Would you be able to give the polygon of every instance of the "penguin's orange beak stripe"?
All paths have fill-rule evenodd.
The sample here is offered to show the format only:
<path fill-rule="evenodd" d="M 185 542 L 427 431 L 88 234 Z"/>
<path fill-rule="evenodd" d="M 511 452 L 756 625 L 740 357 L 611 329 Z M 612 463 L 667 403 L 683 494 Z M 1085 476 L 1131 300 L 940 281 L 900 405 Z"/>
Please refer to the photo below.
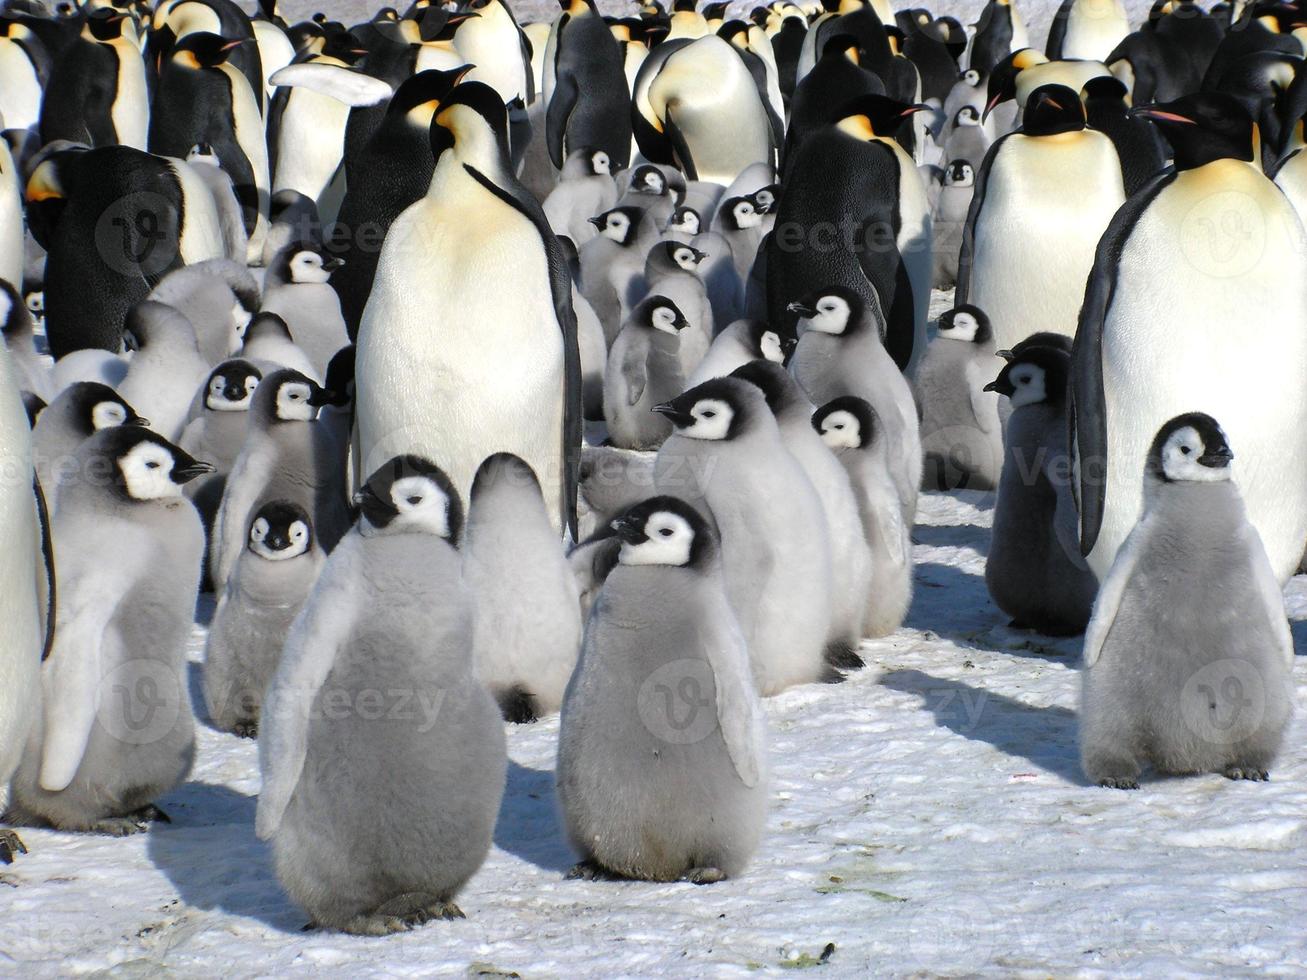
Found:
<path fill-rule="evenodd" d="M 1147 108 L 1139 108 L 1136 113 L 1156 120 L 1173 122 L 1183 124 L 1196 125 L 1195 120 L 1186 117 L 1179 114 L 1157 109 Z"/>

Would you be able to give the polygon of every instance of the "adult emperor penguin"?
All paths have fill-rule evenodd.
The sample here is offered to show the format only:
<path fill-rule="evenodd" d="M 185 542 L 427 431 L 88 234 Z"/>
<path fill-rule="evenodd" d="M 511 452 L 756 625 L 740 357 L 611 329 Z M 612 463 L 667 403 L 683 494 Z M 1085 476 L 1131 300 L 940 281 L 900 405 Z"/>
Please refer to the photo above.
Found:
<path fill-rule="evenodd" d="M 35 495 L 31 437 L 19 392 L 10 370 L 8 354 L 0 350 L 0 473 L 0 539 L 6 543 L 0 551 L 0 611 L 7 626 L 0 640 L 0 813 L 4 810 L 9 780 L 18 766 L 35 711 L 45 630 L 47 610 L 42 608 L 41 593 L 44 570 L 42 565 L 43 515 Z M 12 831 L 0 830 L 0 863 L 10 863 L 15 853 L 26 851 L 21 841 Z"/>
<path fill-rule="evenodd" d="M 1023 21 L 1011 0 L 988 0 L 976 24 L 977 30 L 971 42 L 968 67 L 986 74 L 991 73 L 996 65 L 1011 53 L 1027 46 L 1028 35 Z"/>
<path fill-rule="evenodd" d="M 359 466 L 363 473 L 400 451 L 422 454 L 444 467 L 461 493 L 467 493 L 479 464 L 496 452 L 514 452 L 539 476 L 552 520 L 575 529 L 575 464 L 581 438 L 581 374 L 569 267 L 540 207 L 508 169 L 506 114 L 496 92 L 482 83 L 466 81 L 447 95 L 432 121 L 431 144 L 437 163 L 427 195 L 400 215 L 387 236 L 358 336 L 356 360 Z M 504 288 L 486 289 L 489 281 L 502 283 Z"/>
<path fill-rule="evenodd" d="M 47 83 L 50 70 L 51 54 L 29 25 L 20 20 L 6 17 L 0 20 L 0 116 L 6 128 L 26 130 L 38 123 L 43 101 L 43 88 Z"/>
<path fill-rule="evenodd" d="M 707 521 L 693 506 L 675 497 L 659 496 L 642 502 L 613 522 L 620 542 L 616 566 L 608 574 L 588 622 L 583 651 L 564 704 L 559 736 L 557 790 L 569 838 L 582 860 L 569 876 L 588 878 L 608 876 L 708 884 L 741 874 L 760 841 L 766 814 L 767 784 L 764 716 L 752 684 L 746 640 L 725 596 L 719 544 Z"/>
<path fill-rule="evenodd" d="M 545 84 L 545 136 L 553 164 L 560 171 L 568 154 L 577 149 L 603 150 L 608 154 L 613 173 L 625 168 L 630 157 L 632 138 L 632 119 L 622 51 L 599 12 L 594 0 L 570 0 L 551 32 L 546 53 Z"/>
<path fill-rule="evenodd" d="M 263 695 L 274 673 L 291 626 L 319 575 L 325 556 L 312 533 L 312 518 L 301 506 L 285 501 L 272 501 L 261 506 L 250 523 L 246 545 L 218 601 L 206 640 L 203 677 L 205 703 L 211 720 L 218 729 L 246 737 L 256 736 Z"/>
<path fill-rule="evenodd" d="M 1129 90 L 1119 79 L 1104 76 L 1091 79 L 1082 87 L 1081 96 L 1085 103 L 1088 126 L 1107 135 L 1114 145 L 1121 163 L 1125 192 L 1129 197 L 1163 170 L 1166 164 L 1164 144 L 1152 123 L 1144 116 L 1129 114 Z"/>
<path fill-rule="evenodd" d="M 495 454 L 482 464 L 473 483 L 463 554 L 462 575 L 476 602 L 474 654 L 475 673 L 494 695 L 507 722 L 528 723 L 559 709 L 580 649 L 582 628 L 577 587 L 556 531 L 548 516 L 536 476 L 522 460 L 510 454 Z"/>
<path fill-rule="evenodd" d="M 710 514 L 722 541 L 725 589 L 748 644 L 754 679 L 760 693 L 768 697 L 796 684 L 840 680 L 840 674 L 825 659 L 832 609 L 832 570 L 827 529 L 821 503 L 805 471 L 785 446 L 778 426 L 759 388 L 737 378 L 716 378 L 686 392 L 656 410 L 670 418 L 676 431 L 662 444 L 655 462 L 656 489 L 683 497 Z"/>
<path fill-rule="evenodd" d="M 1003 465 L 994 512 L 992 537 L 985 570 L 986 585 L 995 604 L 1013 619 L 1013 625 L 1053 635 L 1075 635 L 1088 624 L 1098 582 L 1079 553 L 1067 442 L 1066 399 L 1070 362 L 1068 350 L 1035 344 L 1012 357 L 986 389 L 1006 396 L 1012 407 L 1006 430 Z"/>
<path fill-rule="evenodd" d="M 1286 581 L 1297 568 L 1307 544 L 1307 471 L 1296 462 L 1307 457 L 1307 393 L 1298 382 L 1307 370 L 1307 335 L 1296 327 L 1307 318 L 1307 285 L 1296 271 L 1304 236 L 1303 226 L 1285 196 L 1252 165 L 1253 124 L 1236 99 L 1217 93 L 1204 93 L 1145 109 L 1171 145 L 1175 166 L 1132 197 L 1103 234 L 1086 291 L 1075 342 L 1072 415 L 1078 469 L 1081 548 L 1101 582 L 1138 516 L 1147 450 L 1158 427 L 1178 413 L 1201 410 L 1219 419 L 1239 460 L 1234 477 L 1280 581 Z M 1159 269 L 1157 255 L 1176 257 Z M 1256 383 L 1229 384 L 1236 375 Z"/>
<path fill-rule="evenodd" d="M 232 178 L 234 189 L 243 209 L 249 240 L 246 253 L 250 262 L 259 262 L 267 229 L 270 200 L 270 176 L 266 137 L 260 105 L 261 92 L 254 92 L 245 74 L 228 59 L 233 49 L 244 42 L 206 32 L 187 34 L 174 45 L 161 73 L 152 108 L 148 138 L 150 152 L 184 159 L 192 145 L 207 143 Z"/>
<path fill-rule="evenodd" d="M 11 153 L 7 142 L 0 139 L 0 278 L 17 290 L 22 291 L 25 268 L 25 248 L 26 240 L 23 207 L 24 182 L 22 173 Z"/>
<path fill-rule="evenodd" d="M 292 631 L 262 707 L 259 736 L 262 783 L 256 820 L 257 836 L 270 840 L 278 879 L 317 925 L 376 936 L 410 929 L 433 919 L 463 917 L 452 898 L 485 860 L 504 788 L 507 762 L 502 722 L 493 699 L 474 674 L 472 655 L 474 599 L 462 580 L 459 554 L 462 508 L 452 481 L 429 461 L 403 456 L 387 463 L 363 484 L 360 521 L 331 556 Z M 354 708 L 339 715 L 319 707 L 343 702 Z M 378 691 L 403 699 L 375 707 Z"/>
<path fill-rule="evenodd" d="M 102 430 L 78 448 L 77 478 L 64 481 L 53 520 L 53 548 L 58 555 L 61 601 L 55 623 L 55 640 L 42 670 L 42 696 L 14 783 L 8 821 L 122 836 L 141 831 L 149 820 L 162 818 L 152 802 L 184 780 L 194 757 L 194 722 L 185 675 L 185 641 L 190 632 L 203 548 L 203 533 L 195 509 L 182 496 L 182 484 L 210 469 L 146 428 L 127 426 Z M 104 576 L 105 556 L 112 556 L 114 575 Z"/>
<path fill-rule="evenodd" d="M 1105 580 L 1085 640 L 1080 736 L 1082 766 L 1088 779 L 1102 786 L 1132 790 L 1145 763 L 1161 773 L 1219 772 L 1235 780 L 1265 780 L 1288 727 L 1296 694 L 1292 678 L 1294 650 L 1279 582 L 1232 478 L 1233 448 L 1212 416 L 1189 412 L 1163 424 L 1147 452 L 1143 516 L 1131 532 Z"/>
<path fill-rule="evenodd" d="M 990 316 L 998 349 L 1009 348 L 1038 329 L 1074 335 L 1096 244 L 1125 198 L 1120 160 L 1109 137 L 1087 128 L 1084 107 L 1077 92 L 1058 84 L 1039 88 L 1030 96 L 1021 129 L 1000 139 L 990 151 L 977 177 L 959 258 L 957 301 L 978 306 Z"/>
<path fill-rule="evenodd" d="M 62 52 L 51 73 L 41 106 L 40 134 L 43 145 L 56 140 L 68 140 L 94 146 L 121 144 L 145 150 L 149 116 L 149 98 L 146 87 L 146 72 L 134 21 L 128 13 L 103 7 L 87 13 L 79 37 Z"/>
<path fill-rule="evenodd" d="M 615 339 L 610 351 L 604 381 L 604 414 L 611 443 L 620 448 L 634 450 L 656 450 L 672 431 L 672 423 L 652 410 L 677 396 L 685 388 L 685 375 L 680 354 L 681 336 L 690 324 L 676 303 L 665 295 L 655 294 L 642 300 Z"/>
<path fill-rule="evenodd" d="M 1069 59 L 1105 61 L 1130 32 L 1129 20 L 1122 0 L 1062 0 L 1050 27 L 1045 53 L 1050 60 Z"/>

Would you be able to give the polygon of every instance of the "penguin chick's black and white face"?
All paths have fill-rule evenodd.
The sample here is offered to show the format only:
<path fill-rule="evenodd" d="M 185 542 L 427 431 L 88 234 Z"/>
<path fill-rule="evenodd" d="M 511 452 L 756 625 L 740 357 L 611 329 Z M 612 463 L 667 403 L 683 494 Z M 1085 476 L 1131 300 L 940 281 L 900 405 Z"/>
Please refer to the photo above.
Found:
<path fill-rule="evenodd" d="M 598 228 L 600 234 L 621 245 L 628 245 L 634 239 L 634 232 L 643 213 L 641 209 L 623 207 L 612 209 L 588 220 Z"/>
<path fill-rule="evenodd" d="M 940 315 L 937 325 L 939 338 L 971 344 L 987 342 L 992 336 L 992 331 L 987 317 L 977 307 L 965 304 Z"/>
<path fill-rule="evenodd" d="M 958 111 L 955 116 L 955 126 L 979 126 L 981 123 L 980 114 L 974 106 L 968 105 L 964 105 Z M 975 74 L 973 71 L 967 74 Z"/>
<path fill-rule="evenodd" d="M 680 207 L 674 211 L 667 225 L 667 230 L 691 236 L 699 234 L 701 227 L 701 220 L 697 211 L 689 207 Z"/>
<path fill-rule="evenodd" d="M 136 501 L 160 500 L 180 496 L 182 485 L 200 475 L 213 472 L 213 465 L 196 460 L 155 433 L 142 428 L 118 428 L 105 438 L 104 448 L 112 456 L 115 467 L 115 484 L 118 490 L 129 499 Z"/>
<path fill-rule="evenodd" d="M 310 421 L 316 418 L 316 408 L 328 402 L 327 393 L 318 386 L 302 376 L 282 380 L 278 385 L 275 397 L 275 410 L 277 419 L 284 421 Z"/>
<path fill-rule="evenodd" d="M 82 382 L 75 384 L 71 393 L 72 403 L 72 417 L 80 432 L 88 436 L 98 431 L 130 424 L 140 426 L 147 426 L 149 421 L 141 417 L 111 388 L 97 382 Z"/>
<path fill-rule="evenodd" d="M 863 399 L 855 396 L 842 396 L 821 407 L 813 414 L 812 423 L 826 445 L 834 451 L 846 449 L 858 449 L 873 439 L 876 429 L 876 414 L 871 405 Z"/>
<path fill-rule="evenodd" d="M 730 216 L 733 227 L 738 230 L 743 230 L 758 227 L 762 222 L 762 215 L 759 211 L 750 197 L 737 197 L 724 202 L 724 206 Z"/>
<path fill-rule="evenodd" d="M 590 159 L 592 173 L 597 176 L 607 176 L 611 175 L 611 159 L 608 153 L 602 150 L 596 150 L 591 154 Z"/>
<path fill-rule="evenodd" d="M 674 302 L 664 296 L 654 296 L 645 301 L 647 315 L 646 322 L 648 326 L 665 333 L 675 335 L 688 326 L 688 322 Z"/>
<path fill-rule="evenodd" d="M 284 561 L 303 555 L 310 549 L 312 542 L 311 523 L 307 514 L 295 504 L 284 501 L 276 501 L 264 505 L 258 512 L 251 524 L 249 535 L 249 550 L 262 559 L 272 561 Z"/>
<path fill-rule="evenodd" d="M 633 172 L 630 184 L 630 190 L 635 193 L 662 196 L 667 192 L 667 184 L 664 175 L 655 167 L 648 165 L 642 165 Z"/>
<path fill-rule="evenodd" d="M 621 542 L 617 561 L 626 566 L 661 565 L 682 567 L 701 565 L 711 555 L 713 545 L 711 533 L 702 515 L 692 506 L 678 498 L 662 496 L 641 502 L 613 521 L 611 525 Z"/>
<path fill-rule="evenodd" d="M 707 441 L 729 440 L 737 433 L 741 407 L 738 390 L 733 386 L 748 384 L 732 379 L 713 379 L 686 392 L 669 402 L 654 407 L 653 411 L 663 415 L 672 422 L 678 434 L 692 438 Z"/>
<path fill-rule="evenodd" d="M 248 410 L 255 390 L 262 377 L 261 372 L 251 363 L 239 360 L 221 363 L 211 374 L 206 388 L 205 403 L 206 409 L 223 412 L 242 412 Z"/>
<path fill-rule="evenodd" d="M 1044 367 L 1029 360 L 1018 359 L 1009 363 L 1000 374 L 999 378 L 985 386 L 985 391 L 995 391 L 1009 398 L 1013 409 L 1041 403 L 1047 400 L 1048 392 L 1048 378 Z"/>
<path fill-rule="evenodd" d="M 945 186 L 966 188 L 974 186 L 974 170 L 971 164 L 965 160 L 958 159 L 951 162 L 946 169 L 944 182 Z"/>
<path fill-rule="evenodd" d="M 688 272 L 697 272 L 699 264 L 707 257 L 705 253 L 689 245 L 668 243 L 668 253 L 677 266 Z"/>
<path fill-rule="evenodd" d="M 841 335 L 845 333 L 855 315 L 854 301 L 851 295 L 844 292 L 831 291 L 819 293 L 814 300 L 805 300 L 790 304 L 788 309 L 798 316 L 807 329 L 830 335 Z"/>
<path fill-rule="evenodd" d="M 333 270 L 343 265 L 343 261 L 337 258 L 325 260 L 319 252 L 311 250 L 300 250 L 292 256 L 288 264 L 288 269 L 291 282 L 299 284 L 320 284 L 328 282 Z"/>
<path fill-rule="evenodd" d="M 186 158 L 187 163 L 196 163 L 207 164 L 217 167 L 221 167 L 218 158 L 211 145 L 207 143 L 200 143 L 192 146 L 188 151 Z"/>
<path fill-rule="evenodd" d="M 1202 413 L 1191 413 L 1173 418 L 1161 428 L 1151 447 L 1148 460 L 1148 469 L 1151 476 L 1164 482 L 1223 482 L 1231 479 L 1233 455 L 1224 432 L 1212 417 Z"/>
<path fill-rule="evenodd" d="M 754 203 L 755 209 L 765 214 L 772 214 L 778 205 L 781 192 L 781 184 L 772 184 L 757 190 L 751 196 Z"/>
<path fill-rule="evenodd" d="M 459 496 L 448 476 L 434 464 L 417 456 L 400 456 L 392 459 L 373 474 L 355 498 L 361 512 L 359 530 L 365 537 L 383 533 L 429 533 L 456 544 L 462 529 L 462 508 Z"/>

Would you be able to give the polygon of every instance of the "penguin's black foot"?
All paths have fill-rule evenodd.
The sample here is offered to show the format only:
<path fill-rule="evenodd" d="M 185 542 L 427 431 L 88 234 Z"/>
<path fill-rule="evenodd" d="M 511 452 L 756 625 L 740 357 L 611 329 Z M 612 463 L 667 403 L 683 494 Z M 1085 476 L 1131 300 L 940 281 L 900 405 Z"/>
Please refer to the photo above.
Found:
<path fill-rule="evenodd" d="M 846 679 L 845 675 L 840 671 L 828 664 L 826 664 L 821 675 L 818 679 L 818 683 L 827 684 L 838 684 L 843 683 Z"/>
<path fill-rule="evenodd" d="M 256 739 L 258 734 L 258 724 L 257 720 L 245 720 L 237 722 L 233 727 L 231 732 L 238 737 L 245 739 Z"/>
<path fill-rule="evenodd" d="M 343 931 L 355 934 L 379 936 L 408 931 L 438 919 L 465 918 L 464 913 L 454 904 L 427 893 L 406 893 L 388 901 L 369 914 L 357 916 L 342 927 Z"/>
<path fill-rule="evenodd" d="M 1123 776 L 1110 776 L 1097 780 L 1100 787 L 1124 790 L 1135 790 L 1139 789 L 1139 783 L 1137 777 Z"/>
<path fill-rule="evenodd" d="M 128 815 L 132 818 L 140 822 L 147 823 L 159 822 L 166 823 L 171 823 L 172 821 L 169 815 L 151 802 Z"/>
<path fill-rule="evenodd" d="M 825 659 L 827 664 L 839 670 L 857 670 L 865 667 L 865 662 L 857 652 L 855 647 L 847 642 L 842 640 L 829 643 L 825 651 Z"/>
<path fill-rule="evenodd" d="M 512 724 L 527 724 L 537 722 L 539 715 L 534 696 L 519 686 L 515 686 L 498 694 L 498 701 L 502 715 L 505 721 Z"/>
<path fill-rule="evenodd" d="M 1231 780 L 1269 781 L 1269 774 L 1267 770 L 1253 767 L 1239 766 L 1226 767 L 1222 775 Z"/>
<path fill-rule="evenodd" d="M 689 870 L 684 877 L 685 881 L 698 885 L 705 885 L 718 883 L 727 879 L 726 873 L 717 867 L 701 867 Z"/>
<path fill-rule="evenodd" d="M 144 832 L 148 829 L 148 823 L 134 815 L 103 818 L 94 822 L 88 829 L 91 833 L 115 837 L 124 837 Z"/>
<path fill-rule="evenodd" d="M 573 866 L 565 876 L 565 880 L 584 880 L 588 881 L 619 880 L 620 876 L 613 873 L 592 859 L 586 859 Z"/>
<path fill-rule="evenodd" d="M 17 855 L 28 853 L 27 847 L 16 832 L 9 830 L 0 830 L 0 863 L 11 864 Z"/>

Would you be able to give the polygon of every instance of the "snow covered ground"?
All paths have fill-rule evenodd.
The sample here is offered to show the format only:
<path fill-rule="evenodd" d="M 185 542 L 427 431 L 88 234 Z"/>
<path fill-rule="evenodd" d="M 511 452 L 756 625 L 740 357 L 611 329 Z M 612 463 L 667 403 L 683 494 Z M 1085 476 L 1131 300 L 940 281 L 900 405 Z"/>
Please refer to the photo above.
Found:
<path fill-rule="evenodd" d="M 25 831 L 31 853 L 0 873 L 0 975 L 210 976 L 303 975 L 329 971 L 362 978 L 422 975 L 620 976 L 742 976 L 818 965 L 831 975 L 1304 975 L 1307 971 L 1307 711 L 1300 694 L 1299 716 L 1270 783 L 1232 783 L 1217 775 L 1149 781 L 1132 793 L 1088 787 L 1079 771 L 1076 746 L 1079 640 L 1055 641 L 1011 630 L 986 595 L 982 576 L 992 497 L 960 493 L 924 495 L 916 536 L 917 594 L 906 628 L 886 640 L 863 645 L 869 667 L 843 686 L 798 688 L 767 702 L 773 779 L 770 819 L 761 852 L 746 876 L 712 886 L 564 881 L 573 860 L 556 820 L 552 781 L 558 719 L 511 730 L 508 788 L 489 860 L 458 900 L 469 917 L 380 940 L 299 931 L 306 918 L 281 893 L 253 826 L 258 783 L 255 744 L 201 728 L 199 761 L 189 783 L 162 801 L 174 821 L 127 840 Z M 1307 683 L 1307 578 L 1288 589 L 1299 653 L 1299 690 Z M 199 660 L 204 628 L 196 626 L 191 659 Z M 200 704 L 197 662 L 191 685 Z"/>

